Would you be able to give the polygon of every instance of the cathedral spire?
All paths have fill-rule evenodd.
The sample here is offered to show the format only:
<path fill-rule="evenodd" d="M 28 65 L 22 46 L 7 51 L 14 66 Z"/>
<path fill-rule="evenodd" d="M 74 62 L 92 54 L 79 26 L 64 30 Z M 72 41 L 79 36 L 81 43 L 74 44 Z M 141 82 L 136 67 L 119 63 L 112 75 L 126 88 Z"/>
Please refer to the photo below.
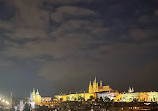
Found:
<path fill-rule="evenodd" d="M 93 91 L 92 85 L 90 80 L 89 87 L 89 93 L 92 93 Z"/>
<path fill-rule="evenodd" d="M 100 81 L 100 86 L 102 86 L 102 81 Z"/>
<path fill-rule="evenodd" d="M 91 84 L 91 82 L 90 80 L 89 86 L 93 86 Z"/>
<path fill-rule="evenodd" d="M 33 90 L 32 94 L 35 95 L 35 88 L 33 88 Z"/>
<path fill-rule="evenodd" d="M 36 94 L 38 94 L 39 96 L 38 88 Z"/>
<path fill-rule="evenodd" d="M 131 91 L 132 89 L 132 92 L 134 92 L 134 88 L 132 87 Z"/>
<path fill-rule="evenodd" d="M 96 75 L 95 78 L 94 82 L 96 85 Z"/>

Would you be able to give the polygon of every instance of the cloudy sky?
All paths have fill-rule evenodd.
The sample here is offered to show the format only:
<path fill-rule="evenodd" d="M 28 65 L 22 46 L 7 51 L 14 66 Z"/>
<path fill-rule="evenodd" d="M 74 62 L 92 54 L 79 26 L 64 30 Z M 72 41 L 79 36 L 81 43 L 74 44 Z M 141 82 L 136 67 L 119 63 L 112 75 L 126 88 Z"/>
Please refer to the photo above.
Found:
<path fill-rule="evenodd" d="M 61 92 L 66 92 L 87 91 L 88 87 L 89 81 L 94 79 L 96 75 L 98 80 L 103 80 L 103 85 L 110 85 L 113 89 L 117 89 L 120 91 L 127 91 L 129 86 L 134 87 L 136 91 L 149 91 L 154 90 L 158 91 L 158 12 L 158 0 L 0 0 L 0 94 L 9 94 L 9 92 L 14 92 L 14 95 L 23 97 L 28 96 L 32 88 L 38 88 L 42 96 L 52 96 Z"/>

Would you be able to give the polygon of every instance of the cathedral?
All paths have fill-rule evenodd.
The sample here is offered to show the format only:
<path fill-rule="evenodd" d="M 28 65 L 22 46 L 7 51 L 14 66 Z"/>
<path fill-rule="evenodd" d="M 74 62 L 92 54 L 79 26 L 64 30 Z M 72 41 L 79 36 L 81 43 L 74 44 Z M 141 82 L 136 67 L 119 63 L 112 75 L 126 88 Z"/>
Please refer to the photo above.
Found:
<path fill-rule="evenodd" d="M 89 93 L 93 93 L 102 92 L 109 92 L 113 90 L 108 86 L 104 86 L 103 87 L 102 82 L 101 80 L 99 85 L 96 79 L 96 76 L 94 80 L 92 85 L 90 80 L 89 87 Z"/>
<path fill-rule="evenodd" d="M 92 97 L 94 98 L 98 98 L 96 97 L 100 96 L 98 97 L 107 96 L 111 99 L 115 98 L 113 97 L 116 96 L 117 92 L 117 90 L 114 90 L 112 89 L 108 86 L 103 86 L 102 81 L 99 82 L 101 83 L 98 83 L 96 77 L 95 78 L 92 85 L 91 80 L 90 82 L 89 87 L 89 91 L 87 94 L 86 92 L 73 94 L 69 94 L 55 95 L 54 98 L 58 101 L 82 101 L 82 99 L 86 101 L 92 98 Z"/>

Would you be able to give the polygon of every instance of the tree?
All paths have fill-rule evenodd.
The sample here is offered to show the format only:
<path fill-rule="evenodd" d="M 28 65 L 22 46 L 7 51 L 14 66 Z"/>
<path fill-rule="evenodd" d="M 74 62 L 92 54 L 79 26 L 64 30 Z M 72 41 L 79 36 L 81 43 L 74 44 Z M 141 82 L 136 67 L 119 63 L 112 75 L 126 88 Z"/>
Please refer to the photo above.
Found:
<path fill-rule="evenodd" d="M 99 102 L 99 99 L 97 98 L 96 97 L 95 102 Z"/>
<path fill-rule="evenodd" d="M 99 100 L 101 101 L 99 102 L 103 102 L 103 98 L 101 96 Z"/>
<path fill-rule="evenodd" d="M 93 100 L 95 98 L 92 96 L 90 96 L 90 100 Z"/>
<path fill-rule="evenodd" d="M 31 106 L 26 103 L 23 111 L 29 111 L 31 107 Z"/>
<path fill-rule="evenodd" d="M 70 101 L 70 97 L 68 95 L 66 98 L 66 101 Z"/>
<path fill-rule="evenodd" d="M 133 101 L 134 102 L 138 102 L 138 99 L 134 98 Z"/>
<path fill-rule="evenodd" d="M 107 97 L 107 96 L 104 98 L 104 102 L 111 102 L 110 98 Z"/>
<path fill-rule="evenodd" d="M 9 111 L 15 111 L 14 107 L 13 107 L 9 109 L 11 110 Z M 1 111 L 1 110 L 0 109 L 0 111 Z"/>
<path fill-rule="evenodd" d="M 60 102 L 63 102 L 63 98 L 60 98 Z"/>

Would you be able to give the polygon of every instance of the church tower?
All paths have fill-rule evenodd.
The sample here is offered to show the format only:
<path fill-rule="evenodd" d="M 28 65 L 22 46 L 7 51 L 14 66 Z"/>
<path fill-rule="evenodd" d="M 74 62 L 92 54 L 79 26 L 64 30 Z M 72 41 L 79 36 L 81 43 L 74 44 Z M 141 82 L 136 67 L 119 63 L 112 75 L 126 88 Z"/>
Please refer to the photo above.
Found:
<path fill-rule="evenodd" d="M 102 86 L 102 81 L 100 81 L 100 86 Z"/>
<path fill-rule="evenodd" d="M 41 96 L 39 95 L 38 88 L 36 94 L 35 98 L 35 102 L 36 104 L 40 104 L 41 102 Z"/>
<path fill-rule="evenodd" d="M 98 83 L 96 81 L 96 76 L 95 79 L 93 82 L 93 92 L 98 92 Z"/>
<path fill-rule="evenodd" d="M 132 87 L 131 89 L 130 86 L 128 92 L 131 93 L 135 92 L 134 91 L 134 88 Z"/>
<path fill-rule="evenodd" d="M 91 82 L 90 80 L 89 87 L 89 93 L 93 93 L 93 89 L 91 83 Z"/>
<path fill-rule="evenodd" d="M 33 89 L 32 95 L 33 97 L 34 102 L 36 98 L 35 89 Z"/>
<path fill-rule="evenodd" d="M 32 109 L 36 108 L 35 107 L 35 101 L 33 99 L 33 94 L 31 92 L 30 95 L 29 104 L 30 104 Z"/>

